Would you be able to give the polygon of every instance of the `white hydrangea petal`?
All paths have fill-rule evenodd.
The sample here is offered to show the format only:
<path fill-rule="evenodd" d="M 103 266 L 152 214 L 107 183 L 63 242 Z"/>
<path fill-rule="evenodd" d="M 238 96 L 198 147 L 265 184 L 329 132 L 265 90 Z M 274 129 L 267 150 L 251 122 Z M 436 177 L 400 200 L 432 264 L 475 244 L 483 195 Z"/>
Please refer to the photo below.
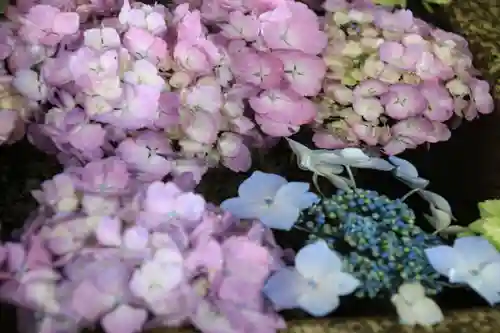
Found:
<path fill-rule="evenodd" d="M 320 280 L 331 274 L 340 272 L 342 268 L 342 261 L 338 254 L 331 250 L 323 239 L 304 246 L 297 254 L 295 258 L 295 265 L 298 272 L 307 279 Z"/>

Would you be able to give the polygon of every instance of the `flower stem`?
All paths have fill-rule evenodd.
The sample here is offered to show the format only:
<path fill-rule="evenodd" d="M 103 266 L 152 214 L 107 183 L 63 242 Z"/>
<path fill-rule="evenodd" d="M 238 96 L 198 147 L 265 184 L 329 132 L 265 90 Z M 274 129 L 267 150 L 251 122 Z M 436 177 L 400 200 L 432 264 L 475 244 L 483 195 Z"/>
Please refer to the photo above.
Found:
<path fill-rule="evenodd" d="M 303 231 L 305 232 L 314 234 L 315 233 L 311 230 L 307 228 L 300 226 L 295 225 L 293 228 L 298 230 Z"/>
<path fill-rule="evenodd" d="M 346 165 L 347 166 L 345 166 L 349 177 L 351 181 L 354 188 L 356 188 L 356 184 L 352 171 L 350 167 Z"/>
<path fill-rule="evenodd" d="M 401 198 L 401 202 L 403 202 L 407 199 L 412 195 L 417 192 L 420 191 L 420 188 L 416 188 L 414 189 L 413 189 L 407 193 Z"/>
<path fill-rule="evenodd" d="M 313 182 L 314 185 L 316 189 L 320 194 L 324 199 L 325 197 L 325 196 L 322 192 L 320 186 L 319 188 L 318 178 L 318 174 L 316 173 L 314 173 L 312 178 Z"/>

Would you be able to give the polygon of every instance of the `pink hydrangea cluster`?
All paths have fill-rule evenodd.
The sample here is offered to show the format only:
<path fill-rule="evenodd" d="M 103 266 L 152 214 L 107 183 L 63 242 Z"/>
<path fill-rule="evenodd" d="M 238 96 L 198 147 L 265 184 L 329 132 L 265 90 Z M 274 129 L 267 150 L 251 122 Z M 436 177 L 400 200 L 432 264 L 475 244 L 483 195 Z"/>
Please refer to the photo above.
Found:
<path fill-rule="evenodd" d="M 0 298 L 36 313 L 36 332 L 52 333 L 75 331 L 100 324 L 107 333 L 134 333 L 149 328 L 190 324 L 207 333 L 239 332 L 252 333 L 274 332 L 285 326 L 284 322 L 264 299 L 262 289 L 269 275 L 284 266 L 282 259 L 286 253 L 277 246 L 270 230 L 258 221 L 239 221 L 204 200 L 202 196 L 191 191 L 190 186 L 180 178 L 175 182 L 154 182 L 143 185 L 135 182 L 127 170 L 124 162 L 114 156 L 82 167 L 73 167 L 43 183 L 41 189 L 33 193 L 40 204 L 37 213 L 23 231 L 20 241 L 4 243 L 0 248 Z M 109 172 L 103 173 L 102 168 L 107 168 Z"/>
<path fill-rule="evenodd" d="M 477 78 L 477 73 L 472 64 L 472 56 L 467 47 L 467 43 L 462 37 L 431 26 L 422 20 L 415 18 L 410 10 L 396 10 L 392 12 L 373 6 L 363 4 L 352 5 L 343 0 L 327 0 L 324 5 L 327 11 L 323 28 L 329 37 L 328 47 L 324 53 L 324 60 L 328 67 L 322 95 L 317 98 L 320 108 L 315 124 L 314 143 L 321 148 L 339 148 L 351 146 L 380 146 L 386 154 L 393 155 L 422 144 L 449 140 L 451 135 L 450 128 L 456 126 L 461 119 L 472 120 L 480 114 L 492 113 L 494 106 L 487 82 Z"/>
<path fill-rule="evenodd" d="M 320 29 L 319 18 L 306 5 L 289 0 L 274 4 L 254 0 L 243 3 L 205 0 L 202 5 L 182 3 L 171 10 L 161 5 L 130 4 L 127 0 L 119 10 L 114 2 L 107 4 L 57 2 L 42 0 L 38 5 L 10 7 L 7 14 L 11 21 L 1 23 L 0 58 L 6 62 L 1 82 L 19 93 L 31 114 L 21 119 L 32 121 L 28 131 L 31 142 L 47 151 L 55 151 L 66 166 L 83 164 L 108 156 L 118 156 L 128 164 L 130 170 L 154 182 L 179 169 L 198 168 L 197 174 L 203 174 L 207 168 L 222 164 L 236 172 L 249 170 L 251 163 L 250 147 L 263 147 L 270 141 L 265 138 L 289 136 L 317 117 L 317 107 L 309 98 L 320 93 L 327 66 L 319 55 L 326 48 L 327 36 Z M 0 115 L 7 120 L 3 137 L 8 137 L 17 126 L 16 110 Z"/>

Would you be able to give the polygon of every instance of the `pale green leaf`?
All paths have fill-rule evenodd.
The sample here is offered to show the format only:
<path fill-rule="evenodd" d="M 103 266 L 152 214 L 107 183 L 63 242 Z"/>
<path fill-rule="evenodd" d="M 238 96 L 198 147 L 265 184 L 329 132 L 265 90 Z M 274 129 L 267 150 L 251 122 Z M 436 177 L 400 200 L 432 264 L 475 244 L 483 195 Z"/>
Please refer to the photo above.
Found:
<path fill-rule="evenodd" d="M 424 3 L 431 3 L 441 5 L 448 5 L 453 1 L 451 0 L 424 0 Z"/>
<path fill-rule="evenodd" d="M 479 203 L 478 206 L 480 212 L 480 216 L 483 218 L 490 217 L 499 217 L 500 219 L 500 200 L 486 200 L 486 201 Z"/>
<path fill-rule="evenodd" d="M 498 249 L 500 250 L 500 217 L 490 217 L 486 218 L 483 218 L 473 222 L 468 227 L 468 231 L 459 234 L 458 237 L 464 237 L 476 234 L 478 234 L 482 236 Z"/>
<path fill-rule="evenodd" d="M 406 0 L 373 0 L 374 3 L 379 5 L 386 6 L 392 6 L 390 7 L 399 6 L 405 8 L 407 4 L 406 5 Z"/>
<path fill-rule="evenodd" d="M 480 219 L 478 220 L 473 222 L 469 224 L 468 229 L 473 232 L 476 233 L 482 233 L 483 231 L 483 226 L 485 222 L 485 219 Z"/>

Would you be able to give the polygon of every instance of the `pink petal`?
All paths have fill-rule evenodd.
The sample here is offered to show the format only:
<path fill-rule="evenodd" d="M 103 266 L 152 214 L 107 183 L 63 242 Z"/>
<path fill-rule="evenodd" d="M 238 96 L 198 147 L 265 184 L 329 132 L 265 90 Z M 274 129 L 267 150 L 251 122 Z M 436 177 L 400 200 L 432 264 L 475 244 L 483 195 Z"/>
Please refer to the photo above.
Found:
<path fill-rule="evenodd" d="M 56 15 L 53 22 L 52 29 L 55 33 L 63 35 L 71 35 L 77 32 L 79 28 L 80 23 L 80 19 L 78 14 L 74 12 L 68 12 L 64 13 L 60 13 Z"/>
<path fill-rule="evenodd" d="M 322 132 L 317 132 L 313 135 L 312 139 L 316 147 L 320 148 L 329 149 L 334 149 L 345 148 L 351 146 L 351 144 L 342 138 L 336 137 L 331 134 Z"/>
<path fill-rule="evenodd" d="M 117 218 L 103 217 L 99 223 L 96 229 L 96 237 L 100 244 L 107 246 L 120 246 L 122 241 L 121 234 L 121 221 Z"/>
<path fill-rule="evenodd" d="M 222 163 L 231 170 L 237 172 L 244 172 L 249 170 L 251 166 L 252 162 L 250 150 L 244 145 L 242 145 L 239 150 L 236 156 L 223 158 Z"/>
<path fill-rule="evenodd" d="M 203 214 L 205 210 L 205 201 L 202 196 L 197 194 L 191 193 L 185 193 L 178 196 L 175 202 L 175 211 L 181 219 L 184 219 L 190 221 L 196 221 L 200 219 Z"/>
<path fill-rule="evenodd" d="M 32 236 L 31 242 L 28 253 L 26 255 L 26 266 L 31 269 L 41 266 L 50 266 L 52 262 L 50 252 L 45 248 L 43 239 L 39 236 Z"/>
<path fill-rule="evenodd" d="M 107 296 L 95 287 L 92 283 L 85 281 L 80 284 L 74 291 L 72 296 L 71 307 L 77 314 L 90 321 L 93 322 L 98 319 L 99 316 L 113 307 L 114 301 L 113 297 Z"/>
<path fill-rule="evenodd" d="M 195 248 L 190 252 L 185 261 L 185 266 L 190 272 L 194 272 L 201 267 L 207 269 L 210 282 L 223 267 L 224 260 L 223 259 L 222 250 L 219 243 L 213 239 L 209 237 L 208 239 L 203 239 L 199 241 Z"/>
<path fill-rule="evenodd" d="M 138 309 L 131 307 L 127 305 L 120 305 L 113 311 L 105 316 L 101 321 L 101 323 L 106 333 L 134 333 L 141 332 L 144 324 L 147 319 L 147 311 L 142 309 Z"/>
<path fill-rule="evenodd" d="M 271 136 L 278 137 L 287 137 L 292 135 L 298 132 L 300 128 L 300 126 L 284 123 L 278 122 L 273 120 L 268 117 L 256 115 L 255 120 L 260 126 L 261 130 L 265 133 Z"/>
<path fill-rule="evenodd" d="M 17 271 L 23 268 L 25 262 L 26 256 L 26 252 L 24 248 L 21 244 L 13 243 L 5 243 L 5 248 L 7 252 L 7 266 L 10 271 Z"/>
<path fill-rule="evenodd" d="M 149 239 L 149 233 L 147 229 L 143 227 L 139 226 L 135 226 L 129 228 L 124 232 L 123 239 L 124 244 L 127 248 L 137 250 L 145 249 L 147 247 Z"/>
<path fill-rule="evenodd" d="M 43 30 L 47 29 L 47 30 L 51 28 L 51 25 L 54 21 L 57 15 L 61 14 L 58 8 L 48 5 L 39 4 L 41 5 L 36 5 L 30 8 L 26 17 L 32 24 L 36 25 L 39 29 Z"/>
<path fill-rule="evenodd" d="M 356 123 L 358 124 L 352 124 L 352 129 L 358 138 L 362 140 L 368 144 L 373 146 L 377 144 L 379 140 L 379 133 L 377 130 L 377 128 L 369 124 Z"/>
<path fill-rule="evenodd" d="M 213 115 L 207 112 L 199 111 L 194 115 L 193 115 L 185 129 L 186 134 L 191 138 L 201 143 L 211 144 L 215 142 L 217 138 L 217 125 Z"/>
<path fill-rule="evenodd" d="M 397 139 L 391 139 L 383 148 L 384 153 L 388 155 L 396 155 L 401 153 L 408 148 L 410 148 L 407 143 Z"/>

